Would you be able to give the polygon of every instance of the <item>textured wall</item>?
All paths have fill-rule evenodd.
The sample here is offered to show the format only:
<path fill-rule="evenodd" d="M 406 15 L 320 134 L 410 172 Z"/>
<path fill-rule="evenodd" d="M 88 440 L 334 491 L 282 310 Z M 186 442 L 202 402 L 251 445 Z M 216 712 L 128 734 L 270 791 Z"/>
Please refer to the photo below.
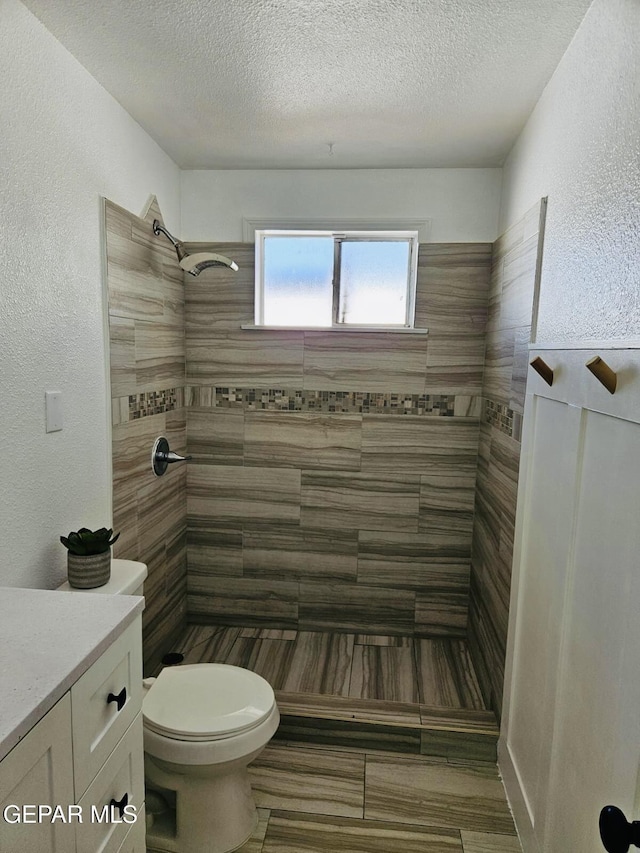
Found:
<path fill-rule="evenodd" d="M 171 223 L 179 224 L 179 181 L 177 168 L 147 135 L 17 0 L 2 0 L 0 15 L 0 75 L 3 82 L 0 98 L 0 278 L 0 338 L 2 347 L 0 433 L 2 437 L 4 489 L 0 490 L 0 523 L 7 534 L 0 542 L 0 586 L 55 587 L 66 575 L 65 552 L 57 538 L 80 526 L 100 526 L 111 523 L 110 445 L 106 380 L 100 195 L 106 195 L 133 209 L 141 209 L 152 190 L 158 192 Z M 63 391 L 64 430 L 46 435 L 44 423 L 44 391 Z"/>
<path fill-rule="evenodd" d="M 185 360 L 183 275 L 170 242 L 152 234 L 153 219 L 163 219 L 155 199 L 142 219 L 106 200 L 105 211 L 112 420 L 113 506 L 114 529 L 122 534 L 113 549 L 116 557 L 143 561 L 148 567 L 143 618 L 143 638 L 145 671 L 152 672 L 174 636 L 183 626 L 186 614 L 186 466 L 171 465 L 160 479 L 151 472 L 150 455 L 155 438 L 166 435 L 172 450 L 183 454 L 186 448 L 186 423 L 184 405 Z"/>
<path fill-rule="evenodd" d="M 637 45 L 640 28 L 640 4 L 635 0 L 595 0 L 506 162 L 501 217 L 501 231 L 511 224 L 540 196 L 549 196 L 538 326 L 536 342 L 554 344 L 577 343 L 592 340 L 640 341 L 640 240 L 640 150 L 638 144 L 640 125 L 640 99 L 638 95 L 640 56 Z"/>
<path fill-rule="evenodd" d="M 544 230 L 545 199 L 535 205 L 494 243 L 486 341 L 486 356 L 483 390 L 484 403 L 480 428 L 479 458 L 476 490 L 471 569 L 471 589 L 468 638 L 470 651 L 487 705 L 500 714 L 503 688 L 520 450 L 532 312 Z"/>
<path fill-rule="evenodd" d="M 241 218 L 302 219 L 376 219 L 384 221 L 395 217 L 402 219 L 433 220 L 429 240 L 436 242 L 492 242 L 499 233 L 497 225 L 502 174 L 502 169 L 469 169 L 285 170 L 196 170 L 182 172 L 182 235 L 187 240 L 239 241 L 243 239 Z"/>
<path fill-rule="evenodd" d="M 491 245 L 424 245 L 420 246 L 416 326 L 429 326 L 429 336 L 383 333 L 240 331 L 240 324 L 253 321 L 254 246 L 215 244 L 214 249 L 239 261 L 240 272 L 214 269 L 187 283 L 187 395 L 188 450 L 195 457 L 188 470 L 188 606 L 190 618 L 235 624 L 377 633 L 464 636 L 466 632 L 469 566 Z"/>

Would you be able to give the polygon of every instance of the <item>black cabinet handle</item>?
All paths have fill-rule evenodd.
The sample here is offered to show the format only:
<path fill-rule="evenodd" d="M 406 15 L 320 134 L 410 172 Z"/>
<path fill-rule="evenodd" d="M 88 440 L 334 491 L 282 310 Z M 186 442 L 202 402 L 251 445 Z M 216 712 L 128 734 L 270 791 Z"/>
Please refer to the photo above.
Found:
<path fill-rule="evenodd" d="M 123 687 L 119 694 L 116 695 L 112 693 L 109 693 L 107 699 L 107 704 L 112 702 L 116 702 L 118 712 L 121 711 L 125 704 L 127 696 L 126 687 Z"/>
<path fill-rule="evenodd" d="M 128 793 L 125 793 L 120 801 L 113 799 L 110 800 L 110 807 L 118 809 L 120 817 L 123 818 L 125 808 L 128 804 Z"/>
<path fill-rule="evenodd" d="M 601 810 L 599 821 L 600 837 L 607 853 L 627 853 L 631 844 L 640 848 L 640 821 L 628 822 L 623 812 L 615 806 L 609 805 Z"/>

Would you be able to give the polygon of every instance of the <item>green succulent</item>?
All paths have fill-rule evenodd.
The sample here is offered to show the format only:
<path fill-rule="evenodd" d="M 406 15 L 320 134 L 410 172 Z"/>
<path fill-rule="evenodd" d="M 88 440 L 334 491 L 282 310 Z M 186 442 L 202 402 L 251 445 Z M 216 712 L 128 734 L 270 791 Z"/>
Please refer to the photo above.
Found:
<path fill-rule="evenodd" d="M 61 536 L 60 541 L 72 554 L 80 556 L 86 556 L 100 554 L 109 551 L 110 547 L 115 543 L 119 536 L 119 533 L 112 537 L 113 531 L 112 529 L 103 528 L 96 531 L 92 531 L 87 528 L 82 528 L 75 532 L 70 532 L 68 537 Z"/>

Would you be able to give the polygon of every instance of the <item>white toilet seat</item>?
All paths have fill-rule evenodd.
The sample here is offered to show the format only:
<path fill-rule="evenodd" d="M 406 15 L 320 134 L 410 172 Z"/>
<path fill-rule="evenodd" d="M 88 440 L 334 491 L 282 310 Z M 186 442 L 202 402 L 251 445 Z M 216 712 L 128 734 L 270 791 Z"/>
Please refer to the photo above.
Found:
<path fill-rule="evenodd" d="M 143 703 L 143 720 L 146 729 L 166 738 L 188 742 L 211 742 L 241 734 L 259 726 L 270 714 L 275 704 L 275 694 L 267 681 L 255 673 L 239 667 L 222 664 L 194 664 L 163 669 L 159 676 L 146 693 Z"/>

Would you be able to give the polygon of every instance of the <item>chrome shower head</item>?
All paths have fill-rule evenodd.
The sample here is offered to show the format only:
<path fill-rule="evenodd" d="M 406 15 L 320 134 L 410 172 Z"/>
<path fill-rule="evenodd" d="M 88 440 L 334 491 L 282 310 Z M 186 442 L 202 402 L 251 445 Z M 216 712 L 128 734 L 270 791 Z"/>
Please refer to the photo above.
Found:
<path fill-rule="evenodd" d="M 175 239 L 158 220 L 154 220 L 153 225 L 153 233 L 157 236 L 161 233 L 165 235 L 170 241 L 176 250 L 180 267 L 193 276 L 197 276 L 205 269 L 216 266 L 228 267 L 234 271 L 238 270 L 237 264 L 225 256 L 216 253 L 208 252 L 203 252 L 191 254 L 185 249 L 184 244 L 180 241 Z"/>

